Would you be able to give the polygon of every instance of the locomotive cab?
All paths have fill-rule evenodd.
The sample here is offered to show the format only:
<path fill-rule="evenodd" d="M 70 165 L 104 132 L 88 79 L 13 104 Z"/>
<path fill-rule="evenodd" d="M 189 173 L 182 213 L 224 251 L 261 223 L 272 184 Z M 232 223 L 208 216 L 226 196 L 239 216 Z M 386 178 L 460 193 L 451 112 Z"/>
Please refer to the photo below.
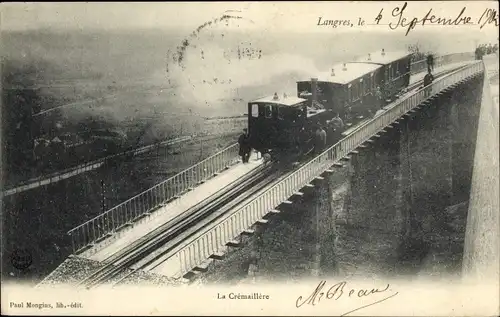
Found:
<path fill-rule="evenodd" d="M 295 148 L 299 143 L 297 132 L 301 130 L 307 117 L 307 99 L 300 98 L 284 94 L 281 97 L 276 94 L 255 100 L 248 103 L 248 126 L 250 138 L 250 143 L 251 147 L 262 153 L 268 153 L 271 149 L 286 150 Z"/>

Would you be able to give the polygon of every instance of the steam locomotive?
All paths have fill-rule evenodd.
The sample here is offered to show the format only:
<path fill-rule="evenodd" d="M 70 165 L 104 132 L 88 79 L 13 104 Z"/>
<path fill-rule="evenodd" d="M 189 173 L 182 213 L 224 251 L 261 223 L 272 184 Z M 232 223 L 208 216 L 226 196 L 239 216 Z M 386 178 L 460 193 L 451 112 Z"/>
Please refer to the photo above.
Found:
<path fill-rule="evenodd" d="M 374 114 L 378 110 L 392 100 L 403 90 L 409 86 L 410 80 L 411 53 L 403 52 L 387 52 L 383 50 L 371 53 L 364 59 L 336 65 L 328 72 L 310 80 L 297 82 L 297 96 L 275 95 L 254 100 L 248 103 L 248 127 L 250 146 L 261 153 L 294 153 L 306 151 L 311 148 L 310 140 L 314 132 L 314 127 L 318 125 L 323 126 L 338 114 L 347 128 Z"/>

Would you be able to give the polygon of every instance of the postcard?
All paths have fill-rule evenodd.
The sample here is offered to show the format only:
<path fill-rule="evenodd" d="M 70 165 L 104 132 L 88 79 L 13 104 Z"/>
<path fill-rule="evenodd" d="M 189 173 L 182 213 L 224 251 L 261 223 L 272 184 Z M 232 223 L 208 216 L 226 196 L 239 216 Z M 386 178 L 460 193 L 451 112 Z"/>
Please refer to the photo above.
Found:
<path fill-rule="evenodd" d="M 174 315 L 493 316 L 499 315 L 499 207 L 498 2 L 489 1 L 242 2 L 48 3 L 5 3 L 1 4 L 2 176 L 2 314 L 12 315 Z"/>

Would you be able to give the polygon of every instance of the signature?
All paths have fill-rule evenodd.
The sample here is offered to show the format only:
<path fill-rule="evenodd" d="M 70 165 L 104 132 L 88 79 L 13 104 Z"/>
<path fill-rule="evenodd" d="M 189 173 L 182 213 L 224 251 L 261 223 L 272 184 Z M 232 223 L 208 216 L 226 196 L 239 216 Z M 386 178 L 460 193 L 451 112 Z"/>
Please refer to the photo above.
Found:
<path fill-rule="evenodd" d="M 332 285 L 326 292 L 324 290 L 326 281 L 322 280 L 318 285 L 311 295 L 304 299 L 303 296 L 299 296 L 296 301 L 296 307 L 299 308 L 306 304 L 314 306 L 320 302 L 324 298 L 331 300 L 338 300 L 343 297 L 346 298 L 359 298 L 371 296 L 380 293 L 385 293 L 391 291 L 389 288 L 391 284 L 387 284 L 383 289 L 373 288 L 371 290 L 365 289 L 356 289 L 348 287 L 345 281 Z M 361 306 L 340 315 L 343 316 L 362 309 L 382 302 L 397 295 L 398 291 L 374 302 L 373 303 Z"/>
<path fill-rule="evenodd" d="M 486 25 L 495 24 L 493 25 L 498 26 L 498 11 L 491 9 L 485 9 L 483 13 L 476 22 L 474 19 L 466 14 L 467 7 L 463 7 L 457 15 L 451 18 L 438 17 L 432 13 L 433 9 L 432 8 L 420 19 L 416 17 L 411 18 L 405 17 L 405 9 L 408 7 L 407 2 L 406 1 L 402 7 L 397 6 L 392 10 L 391 14 L 394 20 L 389 23 L 389 28 L 393 30 L 400 28 L 406 28 L 406 35 L 418 25 L 422 24 L 422 28 L 427 23 L 431 25 L 455 26 L 462 25 L 479 25 L 481 30 Z M 378 25 L 382 17 L 383 10 L 382 8 L 375 20 Z"/>

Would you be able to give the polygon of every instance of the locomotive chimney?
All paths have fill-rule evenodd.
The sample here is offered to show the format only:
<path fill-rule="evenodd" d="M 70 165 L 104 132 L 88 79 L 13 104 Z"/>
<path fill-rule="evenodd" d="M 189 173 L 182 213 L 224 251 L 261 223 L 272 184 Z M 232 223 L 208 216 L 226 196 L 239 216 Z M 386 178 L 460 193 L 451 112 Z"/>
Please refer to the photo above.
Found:
<path fill-rule="evenodd" d="M 277 93 L 275 91 L 273 98 L 273 100 L 278 100 L 279 98 Z"/>
<path fill-rule="evenodd" d="M 335 72 L 333 67 L 331 70 L 331 75 L 332 77 L 335 76 Z"/>
<path fill-rule="evenodd" d="M 382 56 L 385 56 L 385 51 L 386 50 L 382 49 L 382 54 L 381 52 Z"/>
<path fill-rule="evenodd" d="M 313 106 L 317 99 L 317 83 L 318 79 L 316 78 L 311 78 L 311 92 L 312 96 L 311 99 L 311 106 Z"/>
<path fill-rule="evenodd" d="M 371 61 L 371 55 L 369 52 L 368 57 L 368 61 Z"/>
<path fill-rule="evenodd" d="M 343 66 L 343 71 L 346 71 L 347 70 L 346 63 L 344 63 Z"/>

